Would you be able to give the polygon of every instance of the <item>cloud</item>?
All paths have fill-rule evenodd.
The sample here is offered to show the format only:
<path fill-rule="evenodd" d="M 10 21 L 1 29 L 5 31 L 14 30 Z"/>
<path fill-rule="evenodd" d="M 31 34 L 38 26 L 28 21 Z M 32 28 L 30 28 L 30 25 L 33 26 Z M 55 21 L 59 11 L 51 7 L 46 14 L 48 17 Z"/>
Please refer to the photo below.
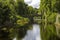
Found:
<path fill-rule="evenodd" d="M 27 4 L 29 4 L 33 1 L 31 0 L 24 0 L 24 2 Z"/>
<path fill-rule="evenodd" d="M 39 8 L 40 5 L 37 3 L 33 5 L 32 4 L 33 8 Z"/>
<path fill-rule="evenodd" d="M 25 4 L 26 3 L 29 5 L 27 6 L 32 6 L 34 8 L 39 8 L 40 2 L 40 0 L 25 0 Z"/>

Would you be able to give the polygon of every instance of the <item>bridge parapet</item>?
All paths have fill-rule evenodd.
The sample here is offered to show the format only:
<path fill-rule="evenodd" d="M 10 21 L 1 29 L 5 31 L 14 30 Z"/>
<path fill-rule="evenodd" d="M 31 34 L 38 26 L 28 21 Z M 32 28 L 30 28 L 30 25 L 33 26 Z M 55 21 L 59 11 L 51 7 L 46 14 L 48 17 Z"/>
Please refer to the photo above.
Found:
<path fill-rule="evenodd" d="M 36 17 L 33 17 L 34 23 L 41 23 L 41 19 L 42 20 L 40 16 Z"/>

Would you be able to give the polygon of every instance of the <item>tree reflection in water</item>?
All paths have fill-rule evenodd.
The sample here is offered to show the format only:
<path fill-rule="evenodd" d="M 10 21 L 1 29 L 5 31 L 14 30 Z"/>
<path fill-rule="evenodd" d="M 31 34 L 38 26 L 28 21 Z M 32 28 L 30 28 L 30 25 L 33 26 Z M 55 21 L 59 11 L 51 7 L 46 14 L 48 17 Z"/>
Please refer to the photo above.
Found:
<path fill-rule="evenodd" d="M 33 29 L 32 30 L 28 30 L 26 36 L 21 40 L 41 40 L 40 35 L 40 28 L 38 24 L 33 24 Z"/>

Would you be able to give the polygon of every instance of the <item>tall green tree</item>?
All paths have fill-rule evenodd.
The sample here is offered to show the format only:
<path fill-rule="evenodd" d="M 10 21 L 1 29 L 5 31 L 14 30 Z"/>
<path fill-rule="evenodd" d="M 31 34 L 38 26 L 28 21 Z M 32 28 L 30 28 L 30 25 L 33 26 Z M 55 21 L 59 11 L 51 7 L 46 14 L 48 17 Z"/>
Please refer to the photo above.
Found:
<path fill-rule="evenodd" d="M 24 3 L 24 0 L 16 0 L 15 2 L 14 0 L 0 0 L 0 34 L 1 36 L 0 36 L 0 40 L 4 40 L 5 38 L 6 40 L 12 40 L 14 38 L 14 36 L 16 36 L 15 34 L 20 35 L 20 36 L 18 36 L 20 38 L 24 37 L 25 34 L 26 34 L 26 32 L 30 23 L 30 22 L 32 23 L 33 22 L 33 17 L 35 14 L 37 14 L 37 9 L 34 9 L 35 8 L 29 7 L 27 4 Z M 32 22 L 31 21 L 32 21 Z M 27 27 L 27 28 L 26 27 Z M 20 34 L 19 33 L 20 33 Z M 22 35 L 21 35 L 22 34 Z"/>
<path fill-rule="evenodd" d="M 55 27 L 54 24 L 56 20 L 55 2 L 56 3 L 56 0 L 41 0 L 41 2 L 40 2 L 41 4 L 40 4 L 40 8 L 39 11 L 41 14 L 42 15 L 42 25 L 41 25 L 42 27 L 41 27 L 41 35 L 43 35 L 41 36 L 42 37 L 42 40 L 49 40 L 49 39 L 52 39 L 52 40 L 57 40 L 57 38 L 55 39 L 56 36 L 58 36 L 56 35 L 56 29 Z M 52 35 L 54 34 L 54 35 L 56 35 L 55 37 L 53 36 L 54 38 L 52 39 Z M 43 34 L 44 33 L 44 34 Z M 51 38 L 50 38 L 51 37 Z"/>

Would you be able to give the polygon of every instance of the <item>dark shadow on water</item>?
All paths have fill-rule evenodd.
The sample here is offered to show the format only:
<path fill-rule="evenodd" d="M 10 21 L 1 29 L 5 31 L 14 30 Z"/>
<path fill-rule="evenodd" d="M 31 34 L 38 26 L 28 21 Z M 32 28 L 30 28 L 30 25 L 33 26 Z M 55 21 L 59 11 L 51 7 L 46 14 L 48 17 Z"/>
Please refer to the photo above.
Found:
<path fill-rule="evenodd" d="M 60 40 L 60 36 L 59 38 L 57 35 L 52 34 L 49 39 L 50 40 Z"/>

